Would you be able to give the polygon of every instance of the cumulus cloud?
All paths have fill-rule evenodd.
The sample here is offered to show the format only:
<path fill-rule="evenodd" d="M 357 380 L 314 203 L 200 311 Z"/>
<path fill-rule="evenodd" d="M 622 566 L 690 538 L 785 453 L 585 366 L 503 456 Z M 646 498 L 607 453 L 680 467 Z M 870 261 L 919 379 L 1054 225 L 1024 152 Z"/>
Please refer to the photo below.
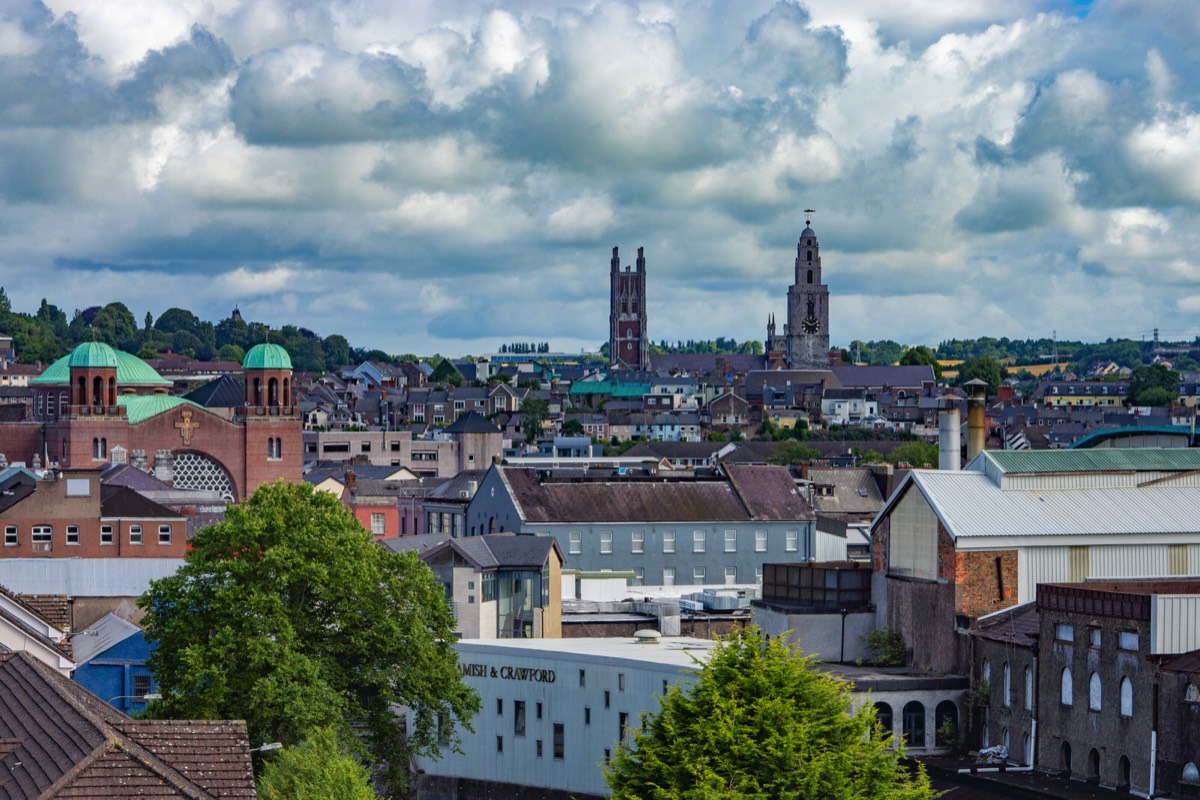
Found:
<path fill-rule="evenodd" d="M 232 304 L 272 325 L 289 322 L 392 351 L 475 352 L 513 338 L 547 339 L 564 348 L 596 347 L 606 335 L 607 267 L 611 246 L 647 248 L 652 338 L 761 337 L 767 313 L 782 313 L 805 208 L 813 208 L 832 300 L 834 342 L 883 338 L 932 343 L 954 335 L 1042 335 L 1052 318 L 1063 336 L 1137 335 L 1154 327 L 1200 333 L 1191 321 L 1200 299 L 1200 4 L 1165 1 L 949 0 L 753 0 L 725 5 L 696 0 L 523 0 L 515 3 L 349 0 L 186 0 L 176 3 L 12 0 L 0 20 L 0 275 L 17 309 L 32 309 L 44 295 L 68 309 L 122 299 L 138 314 L 188 302 L 203 317 L 225 316 Z"/>

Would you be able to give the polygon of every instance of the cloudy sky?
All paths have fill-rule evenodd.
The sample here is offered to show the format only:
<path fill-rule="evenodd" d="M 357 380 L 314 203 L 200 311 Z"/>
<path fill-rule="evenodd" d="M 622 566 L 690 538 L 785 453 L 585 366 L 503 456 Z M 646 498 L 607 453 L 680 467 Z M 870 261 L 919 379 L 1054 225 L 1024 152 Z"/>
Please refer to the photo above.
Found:
<path fill-rule="evenodd" d="M 914 344 L 971 336 L 1141 337 L 1159 326 L 1165 339 L 1200 335 L 1200 4 L 1191 0 L 908 0 L 559 2 L 199 0 L 0 0 L 0 280 L 17 310 L 33 311 L 43 295 L 68 310 L 121 299 L 138 318 L 179 304 L 216 321 L 238 304 L 249 319 L 300 325 L 393 352 L 482 353 L 510 340 L 549 340 L 556 349 L 596 348 L 607 336 L 608 262 L 613 245 L 630 264 L 639 245 L 647 248 L 651 338 L 763 338 L 768 312 L 782 316 L 804 209 L 811 206 L 832 296 L 832 341 L 891 338 Z"/>

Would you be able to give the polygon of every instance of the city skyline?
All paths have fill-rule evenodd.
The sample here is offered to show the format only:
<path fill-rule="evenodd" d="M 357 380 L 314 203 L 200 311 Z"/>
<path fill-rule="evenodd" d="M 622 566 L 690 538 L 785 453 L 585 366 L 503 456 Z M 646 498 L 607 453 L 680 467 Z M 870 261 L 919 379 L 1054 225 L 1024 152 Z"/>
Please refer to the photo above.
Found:
<path fill-rule="evenodd" d="M 67 310 L 121 300 L 138 318 L 178 305 L 215 321 L 239 305 L 246 318 L 345 335 L 355 346 L 453 355 L 489 351 L 510 341 L 549 341 L 556 350 L 598 349 L 608 333 L 608 254 L 618 245 L 623 264 L 645 246 L 649 339 L 764 338 L 768 313 L 782 319 L 805 207 L 821 243 L 833 343 L 886 338 L 912 344 L 975 336 L 1084 339 L 1196 336 L 1200 306 L 1200 7 L 1170 2 L 809 2 L 712 5 L 700 2 L 435 4 L 237 2 L 100 4 L 52 0 L 16 3 L 0 21 L 0 279 L 16 310 L 33 312 L 42 296 Z"/>

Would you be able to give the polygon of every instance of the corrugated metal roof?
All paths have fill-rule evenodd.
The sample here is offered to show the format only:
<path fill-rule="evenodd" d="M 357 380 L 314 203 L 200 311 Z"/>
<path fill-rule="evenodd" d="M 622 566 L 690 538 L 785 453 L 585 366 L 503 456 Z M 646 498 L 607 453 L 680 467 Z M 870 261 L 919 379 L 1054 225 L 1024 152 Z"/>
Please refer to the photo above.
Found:
<path fill-rule="evenodd" d="M 153 395 L 120 395 L 117 399 L 118 405 L 126 408 L 126 416 L 130 424 L 136 424 L 181 406 L 188 406 L 199 409 L 204 408 L 193 402 L 180 397 L 158 394 Z"/>
<path fill-rule="evenodd" d="M 1026 536 L 1200 533 L 1200 492 L 1197 488 L 1157 485 L 1140 488 L 1094 488 L 1039 490 L 1003 490 L 982 473 L 914 470 L 909 479 L 924 495 L 943 524 L 955 539 L 989 536 Z"/>
<path fill-rule="evenodd" d="M 140 631 L 140 627 L 110 612 L 76 635 L 72 639 L 74 659 L 78 665 L 84 663 Z"/>
<path fill-rule="evenodd" d="M 984 451 L 981 456 L 994 462 L 1003 473 L 1081 472 L 1102 471 L 1163 471 L 1200 469 L 1200 449 L 1188 448 L 1102 448 L 1077 450 Z"/>
<path fill-rule="evenodd" d="M 78 597 L 138 597 L 147 590 L 150 582 L 173 574 L 184 563 L 182 559 L 136 558 L 0 558 L 0 584 L 17 594 L 61 594 Z"/>

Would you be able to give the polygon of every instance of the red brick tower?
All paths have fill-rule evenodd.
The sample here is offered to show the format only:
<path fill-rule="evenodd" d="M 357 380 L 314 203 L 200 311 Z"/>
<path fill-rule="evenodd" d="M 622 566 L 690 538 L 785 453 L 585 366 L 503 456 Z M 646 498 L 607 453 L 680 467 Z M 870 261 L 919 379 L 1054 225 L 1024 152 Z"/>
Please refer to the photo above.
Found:
<path fill-rule="evenodd" d="M 302 440 L 297 407 L 294 403 L 293 368 L 288 352 L 278 344 L 258 344 L 246 354 L 242 367 L 245 381 L 245 468 L 244 485 L 248 497 L 260 485 L 277 479 L 280 473 L 300 474 L 302 467 Z"/>

